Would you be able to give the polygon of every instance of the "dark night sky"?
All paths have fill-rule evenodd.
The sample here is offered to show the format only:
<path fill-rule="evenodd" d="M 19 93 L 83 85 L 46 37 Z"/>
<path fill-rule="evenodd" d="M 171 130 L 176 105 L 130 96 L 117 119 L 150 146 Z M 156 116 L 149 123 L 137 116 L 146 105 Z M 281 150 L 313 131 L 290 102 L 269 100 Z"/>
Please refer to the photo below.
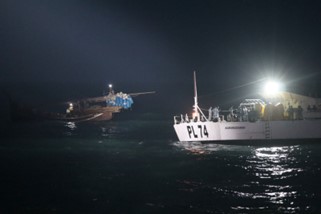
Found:
<path fill-rule="evenodd" d="M 266 1 L 243 0 L 231 1 L 178 1 L 174 0 L 156 1 L 144 0 L 128 1 L 97 1 L 93 0 L 65 1 L 33 0 L 28 1 L 18 0 L 1 0 L 0 5 L 0 32 L 1 68 L 0 79 L 2 83 L 22 83 L 81 84 L 95 85 L 95 90 L 102 91 L 107 83 L 112 82 L 117 86 L 116 90 L 129 90 L 133 91 L 156 90 L 172 102 L 181 102 L 177 97 L 192 96 L 192 70 L 198 70 L 199 94 L 214 94 L 221 91 L 238 90 L 238 87 L 271 76 L 279 78 L 295 89 L 301 89 L 305 92 L 314 93 L 320 88 L 321 82 L 320 72 L 321 66 L 321 1 L 303 1 L 288 0 Z M 76 86 L 70 90 L 81 91 Z M 251 89 L 251 83 L 247 89 Z"/>

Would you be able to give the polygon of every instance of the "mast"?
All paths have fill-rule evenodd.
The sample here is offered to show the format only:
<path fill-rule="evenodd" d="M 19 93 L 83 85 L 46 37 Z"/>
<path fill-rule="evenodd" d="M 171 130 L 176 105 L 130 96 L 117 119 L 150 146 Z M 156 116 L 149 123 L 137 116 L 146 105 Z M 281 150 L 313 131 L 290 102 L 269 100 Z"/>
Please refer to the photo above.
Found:
<path fill-rule="evenodd" d="M 199 117 L 198 107 L 199 109 L 198 104 L 197 88 L 196 77 L 196 71 L 194 71 L 194 105 L 193 120 L 197 119 L 197 120 L 201 119 Z"/>

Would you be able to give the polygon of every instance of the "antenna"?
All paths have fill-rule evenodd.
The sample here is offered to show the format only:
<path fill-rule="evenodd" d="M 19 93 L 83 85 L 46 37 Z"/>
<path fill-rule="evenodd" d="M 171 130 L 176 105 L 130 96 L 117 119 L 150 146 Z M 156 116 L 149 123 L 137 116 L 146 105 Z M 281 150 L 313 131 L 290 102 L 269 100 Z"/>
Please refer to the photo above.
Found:
<path fill-rule="evenodd" d="M 197 94 L 197 90 L 196 75 L 196 71 L 194 71 L 194 97 L 195 101 L 194 99 L 196 106 L 197 104 L 197 96 L 198 98 Z"/>
<path fill-rule="evenodd" d="M 193 117 L 194 121 L 195 119 L 199 120 L 199 115 L 198 108 L 199 110 L 198 103 L 197 89 L 196 76 L 196 71 L 194 71 L 194 110 Z"/>

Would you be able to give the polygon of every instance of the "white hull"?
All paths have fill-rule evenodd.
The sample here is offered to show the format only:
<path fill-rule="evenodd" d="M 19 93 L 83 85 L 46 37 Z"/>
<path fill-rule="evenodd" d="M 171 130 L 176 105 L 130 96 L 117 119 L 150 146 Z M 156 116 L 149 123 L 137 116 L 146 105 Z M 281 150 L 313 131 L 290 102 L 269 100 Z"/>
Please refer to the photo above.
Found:
<path fill-rule="evenodd" d="M 194 122 L 182 122 L 178 124 L 174 124 L 174 128 L 178 137 L 179 141 L 222 141 L 245 140 L 259 140 L 294 139 L 314 139 L 321 138 L 321 120 L 284 120 L 282 121 L 268 121 L 246 122 L 228 122 L 224 121 L 216 122 L 208 121 L 200 122 L 202 121 Z"/>

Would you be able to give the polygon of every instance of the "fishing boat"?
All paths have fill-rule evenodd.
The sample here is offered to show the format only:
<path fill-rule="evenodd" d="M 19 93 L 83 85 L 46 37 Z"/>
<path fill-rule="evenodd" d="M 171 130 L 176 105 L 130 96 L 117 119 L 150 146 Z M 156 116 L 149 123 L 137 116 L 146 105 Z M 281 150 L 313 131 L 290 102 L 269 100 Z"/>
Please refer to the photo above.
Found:
<path fill-rule="evenodd" d="M 247 141 L 263 141 L 280 140 L 309 139 L 321 139 L 321 99 L 304 96 L 288 92 L 275 90 L 276 85 L 269 85 L 274 87 L 266 90 L 268 94 L 261 94 L 262 98 L 247 99 L 240 103 L 238 108 L 231 108 L 225 111 L 218 108 L 210 108 L 207 115 L 204 114 L 202 109 L 198 106 L 198 101 L 196 79 L 196 74 L 194 71 L 194 103 L 192 116 L 187 114 L 178 116 L 174 116 L 174 128 L 179 141 L 186 142 L 198 141 L 203 142 L 218 142 L 222 143 L 226 142 Z"/>
<path fill-rule="evenodd" d="M 71 122 L 96 121 L 107 121 L 112 119 L 114 114 L 131 108 L 134 102 L 132 98 L 137 96 L 155 93 L 154 91 L 149 92 L 129 93 L 125 93 L 121 92 L 115 93 L 113 89 L 111 83 L 109 86 L 109 92 L 107 95 L 96 97 L 92 97 L 68 101 L 63 103 L 67 105 L 65 112 L 49 112 L 37 109 L 19 105 L 10 98 L 11 114 L 11 119 L 15 121 L 34 120 L 51 120 Z"/>

